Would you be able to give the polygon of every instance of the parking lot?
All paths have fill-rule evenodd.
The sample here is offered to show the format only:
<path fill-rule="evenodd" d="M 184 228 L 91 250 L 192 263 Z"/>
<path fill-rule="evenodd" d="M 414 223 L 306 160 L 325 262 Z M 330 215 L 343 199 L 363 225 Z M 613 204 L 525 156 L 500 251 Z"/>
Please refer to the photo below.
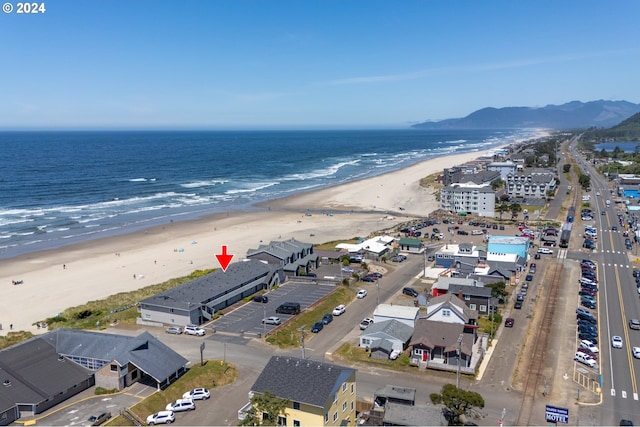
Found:
<path fill-rule="evenodd" d="M 272 316 L 278 316 L 284 324 L 292 315 L 276 313 L 276 307 L 285 302 L 298 302 L 303 310 L 320 300 L 335 290 L 335 285 L 330 285 L 294 282 L 288 282 L 266 294 L 268 298 L 268 303 L 253 302 L 247 303 L 224 315 L 208 325 L 208 328 L 215 328 L 216 332 L 256 335 L 261 335 L 273 329 L 277 325 L 267 325 L 262 323 L 262 319 Z"/>

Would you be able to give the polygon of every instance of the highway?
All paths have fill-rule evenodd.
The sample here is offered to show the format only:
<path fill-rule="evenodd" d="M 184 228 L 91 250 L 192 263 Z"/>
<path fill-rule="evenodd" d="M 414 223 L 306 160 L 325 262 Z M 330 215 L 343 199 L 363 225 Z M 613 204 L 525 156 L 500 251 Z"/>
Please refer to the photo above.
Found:
<path fill-rule="evenodd" d="M 622 418 L 638 422 L 639 405 L 638 374 L 640 370 L 640 361 L 633 358 L 632 346 L 640 346 L 640 331 L 628 329 L 629 319 L 640 318 L 640 300 L 632 273 L 633 267 L 637 265 L 637 245 L 630 251 L 626 249 L 623 233 L 628 227 L 626 219 L 621 224 L 618 218 L 618 212 L 623 212 L 625 205 L 612 203 L 618 197 L 609 193 L 614 186 L 600 175 L 574 151 L 574 157 L 591 177 L 591 205 L 595 215 L 594 222 L 599 230 L 597 248 L 589 258 L 598 263 L 599 291 L 598 295 L 600 364 L 602 376 L 602 402 L 599 413 L 601 425 L 617 425 Z M 623 349 L 616 349 L 611 347 L 611 337 L 617 335 L 623 338 Z M 574 229 L 584 233 L 584 224 L 577 223 Z M 605 200 L 611 200 L 611 207 L 606 207 Z M 633 231 L 629 230 L 630 237 L 633 242 Z"/>

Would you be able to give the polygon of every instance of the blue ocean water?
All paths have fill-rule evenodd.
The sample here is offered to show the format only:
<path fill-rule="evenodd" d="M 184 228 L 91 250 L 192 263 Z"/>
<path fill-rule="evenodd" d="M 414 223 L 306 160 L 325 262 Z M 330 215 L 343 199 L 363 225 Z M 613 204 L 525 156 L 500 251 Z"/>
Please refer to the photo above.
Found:
<path fill-rule="evenodd" d="M 603 149 L 607 151 L 613 151 L 617 147 L 618 147 L 627 153 L 631 153 L 635 152 L 637 146 L 640 145 L 638 142 L 626 141 L 619 142 L 607 142 L 599 143 L 594 145 L 595 150 L 599 151 Z"/>
<path fill-rule="evenodd" d="M 389 172 L 426 159 L 454 153 L 483 150 L 534 135 L 532 131 L 434 131 L 407 129 L 403 130 L 323 131 L 213 131 L 49 132 L 0 132 L 0 259 L 91 239 L 129 232 L 157 225 L 226 211 L 257 209 L 252 206 L 259 202 Z"/>

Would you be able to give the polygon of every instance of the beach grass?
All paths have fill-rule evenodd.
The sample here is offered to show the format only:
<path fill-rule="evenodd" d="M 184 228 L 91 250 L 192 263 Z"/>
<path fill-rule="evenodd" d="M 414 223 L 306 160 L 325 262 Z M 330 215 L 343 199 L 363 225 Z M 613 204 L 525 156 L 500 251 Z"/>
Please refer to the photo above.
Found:
<path fill-rule="evenodd" d="M 103 329 L 114 323 L 135 324 L 136 319 L 139 315 L 137 307 L 138 302 L 161 292 L 174 288 L 187 282 L 210 273 L 214 270 L 196 270 L 187 276 L 171 279 L 162 283 L 149 286 L 136 290 L 112 295 L 100 300 L 90 301 L 85 304 L 67 309 L 55 316 L 44 320 L 49 329 L 61 328 L 80 329 Z"/>
<path fill-rule="evenodd" d="M 311 339 L 312 335 L 309 332 L 315 322 L 320 321 L 325 313 L 331 313 L 336 306 L 342 304 L 347 304 L 355 298 L 356 291 L 350 287 L 344 286 L 339 286 L 337 290 L 326 296 L 321 300 L 309 308 L 298 315 L 293 317 L 287 322 L 278 328 L 266 338 L 267 342 L 280 348 L 293 348 L 299 346 L 302 338 L 302 331 L 305 331 L 305 340 Z"/>
<path fill-rule="evenodd" d="M 355 244 L 359 242 L 359 238 L 355 237 L 347 240 L 339 240 L 327 242 L 320 244 L 314 245 L 314 250 L 322 250 L 335 251 L 337 245 L 341 243 L 344 243 Z"/>
<path fill-rule="evenodd" d="M 137 418 L 144 421 L 148 415 L 152 414 L 164 409 L 167 404 L 180 398 L 184 392 L 200 387 L 208 388 L 213 395 L 213 389 L 233 383 L 237 378 L 237 370 L 235 366 L 218 360 L 208 360 L 202 367 L 199 363 L 192 365 L 185 374 L 165 389 L 154 393 L 129 409 Z M 109 421 L 108 425 L 121 426 L 125 426 L 130 425 L 130 422 L 122 416 L 117 416 Z"/>
<path fill-rule="evenodd" d="M 0 336 L 0 350 L 14 345 L 27 340 L 35 336 L 31 332 L 21 331 L 8 332 L 6 336 Z"/>

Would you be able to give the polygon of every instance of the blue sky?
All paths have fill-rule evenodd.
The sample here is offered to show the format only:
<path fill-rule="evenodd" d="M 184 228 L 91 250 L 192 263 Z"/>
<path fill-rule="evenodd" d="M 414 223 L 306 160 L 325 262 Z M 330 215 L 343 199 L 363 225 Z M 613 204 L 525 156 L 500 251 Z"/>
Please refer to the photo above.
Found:
<path fill-rule="evenodd" d="M 300 0 L 296 1 L 194 0 L 184 1 L 58 0 L 46 2 L 46 13 L 35 15 L 0 14 L 1 63 L 0 129 L 52 129 L 71 128 L 119 129 L 144 128 L 171 129 L 402 128 L 419 121 L 463 117 L 482 107 L 533 106 L 602 99 L 640 102 L 640 2 L 635 0 L 401 1 Z"/>

